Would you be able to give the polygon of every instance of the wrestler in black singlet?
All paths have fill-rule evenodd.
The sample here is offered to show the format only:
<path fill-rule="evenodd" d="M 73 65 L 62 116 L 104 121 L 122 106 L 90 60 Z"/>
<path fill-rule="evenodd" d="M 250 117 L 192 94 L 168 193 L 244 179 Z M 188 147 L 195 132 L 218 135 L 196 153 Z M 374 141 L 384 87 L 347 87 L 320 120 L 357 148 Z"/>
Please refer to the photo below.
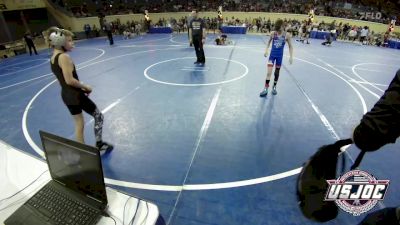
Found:
<path fill-rule="evenodd" d="M 54 61 L 51 65 L 51 69 L 57 78 L 61 86 L 61 95 L 64 102 L 67 107 L 72 115 L 77 115 L 83 112 L 82 110 L 94 117 L 94 130 L 96 141 L 96 146 L 101 150 L 109 150 L 114 149 L 112 145 L 102 140 L 102 134 L 103 122 L 104 118 L 103 115 L 97 107 L 94 102 L 90 100 L 85 92 L 81 89 L 68 85 L 65 80 L 63 74 L 62 70 L 58 62 L 59 56 L 63 53 L 60 53 L 55 56 Z M 73 64 L 74 68 L 72 74 L 75 79 L 79 80 L 75 67 Z"/>
<path fill-rule="evenodd" d="M 89 114 L 92 115 L 95 111 L 97 107 L 87 96 L 85 92 L 79 88 L 73 87 L 67 84 L 64 78 L 62 70 L 58 63 L 58 59 L 61 54 L 56 55 L 54 59 L 54 63 L 51 63 L 51 69 L 57 78 L 62 88 L 61 93 L 62 99 L 72 115 L 76 115 L 82 113 L 82 109 Z M 76 72 L 75 66 L 74 64 L 73 77 L 78 80 L 79 80 L 78 76 Z"/>

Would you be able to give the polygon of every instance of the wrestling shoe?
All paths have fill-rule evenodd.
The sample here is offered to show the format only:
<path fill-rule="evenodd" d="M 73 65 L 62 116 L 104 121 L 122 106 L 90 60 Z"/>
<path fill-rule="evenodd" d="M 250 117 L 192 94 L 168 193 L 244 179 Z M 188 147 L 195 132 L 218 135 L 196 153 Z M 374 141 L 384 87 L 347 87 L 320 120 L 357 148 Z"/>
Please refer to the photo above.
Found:
<path fill-rule="evenodd" d="M 260 93 L 260 97 L 264 97 L 267 96 L 268 92 L 268 88 L 264 88 L 262 92 Z"/>
<path fill-rule="evenodd" d="M 98 142 L 97 141 L 96 146 L 99 150 L 100 151 L 109 151 L 113 150 L 114 146 L 106 142 L 101 141 L 103 142 Z"/>
<path fill-rule="evenodd" d="M 272 90 L 272 94 L 275 95 L 277 94 L 276 87 L 277 86 L 273 86 Z"/>

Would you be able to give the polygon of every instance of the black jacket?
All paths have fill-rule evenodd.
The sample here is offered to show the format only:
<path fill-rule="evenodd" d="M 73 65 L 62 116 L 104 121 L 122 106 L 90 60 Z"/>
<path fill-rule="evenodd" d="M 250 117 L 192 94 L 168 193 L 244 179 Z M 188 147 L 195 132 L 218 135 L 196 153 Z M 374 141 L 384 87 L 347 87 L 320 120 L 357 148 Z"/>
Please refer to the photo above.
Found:
<path fill-rule="evenodd" d="M 400 70 L 398 70 L 388 88 L 371 110 L 364 115 L 360 123 L 354 131 L 353 140 L 357 147 L 364 151 L 373 151 L 378 149 L 386 144 L 395 142 L 400 135 Z"/>

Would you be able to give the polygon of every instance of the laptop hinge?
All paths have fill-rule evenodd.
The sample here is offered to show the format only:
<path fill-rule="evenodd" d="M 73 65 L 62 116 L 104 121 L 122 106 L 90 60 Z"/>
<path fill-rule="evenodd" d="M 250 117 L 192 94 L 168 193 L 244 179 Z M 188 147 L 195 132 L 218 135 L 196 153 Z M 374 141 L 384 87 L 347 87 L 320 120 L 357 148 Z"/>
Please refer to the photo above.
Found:
<path fill-rule="evenodd" d="M 100 203 L 101 203 L 103 202 L 95 198 L 88 195 L 85 196 L 90 197 L 88 198 L 92 199 Z"/>
<path fill-rule="evenodd" d="M 52 180 L 55 181 L 60 184 L 64 186 L 67 186 L 65 184 L 55 179 Z"/>

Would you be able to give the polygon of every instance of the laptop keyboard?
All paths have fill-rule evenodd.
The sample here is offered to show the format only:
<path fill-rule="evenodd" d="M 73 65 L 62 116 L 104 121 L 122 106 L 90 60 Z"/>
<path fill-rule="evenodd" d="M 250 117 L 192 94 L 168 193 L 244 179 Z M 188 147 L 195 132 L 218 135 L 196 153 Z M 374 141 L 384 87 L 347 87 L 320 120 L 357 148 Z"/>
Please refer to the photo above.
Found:
<path fill-rule="evenodd" d="M 49 185 L 47 185 L 34 196 L 26 203 L 35 208 L 47 217 L 49 218 L 57 224 L 64 225 L 82 225 L 91 224 L 93 220 L 97 218 L 98 212 L 92 208 L 89 207 L 63 193 L 60 192 L 54 188 Z"/>

